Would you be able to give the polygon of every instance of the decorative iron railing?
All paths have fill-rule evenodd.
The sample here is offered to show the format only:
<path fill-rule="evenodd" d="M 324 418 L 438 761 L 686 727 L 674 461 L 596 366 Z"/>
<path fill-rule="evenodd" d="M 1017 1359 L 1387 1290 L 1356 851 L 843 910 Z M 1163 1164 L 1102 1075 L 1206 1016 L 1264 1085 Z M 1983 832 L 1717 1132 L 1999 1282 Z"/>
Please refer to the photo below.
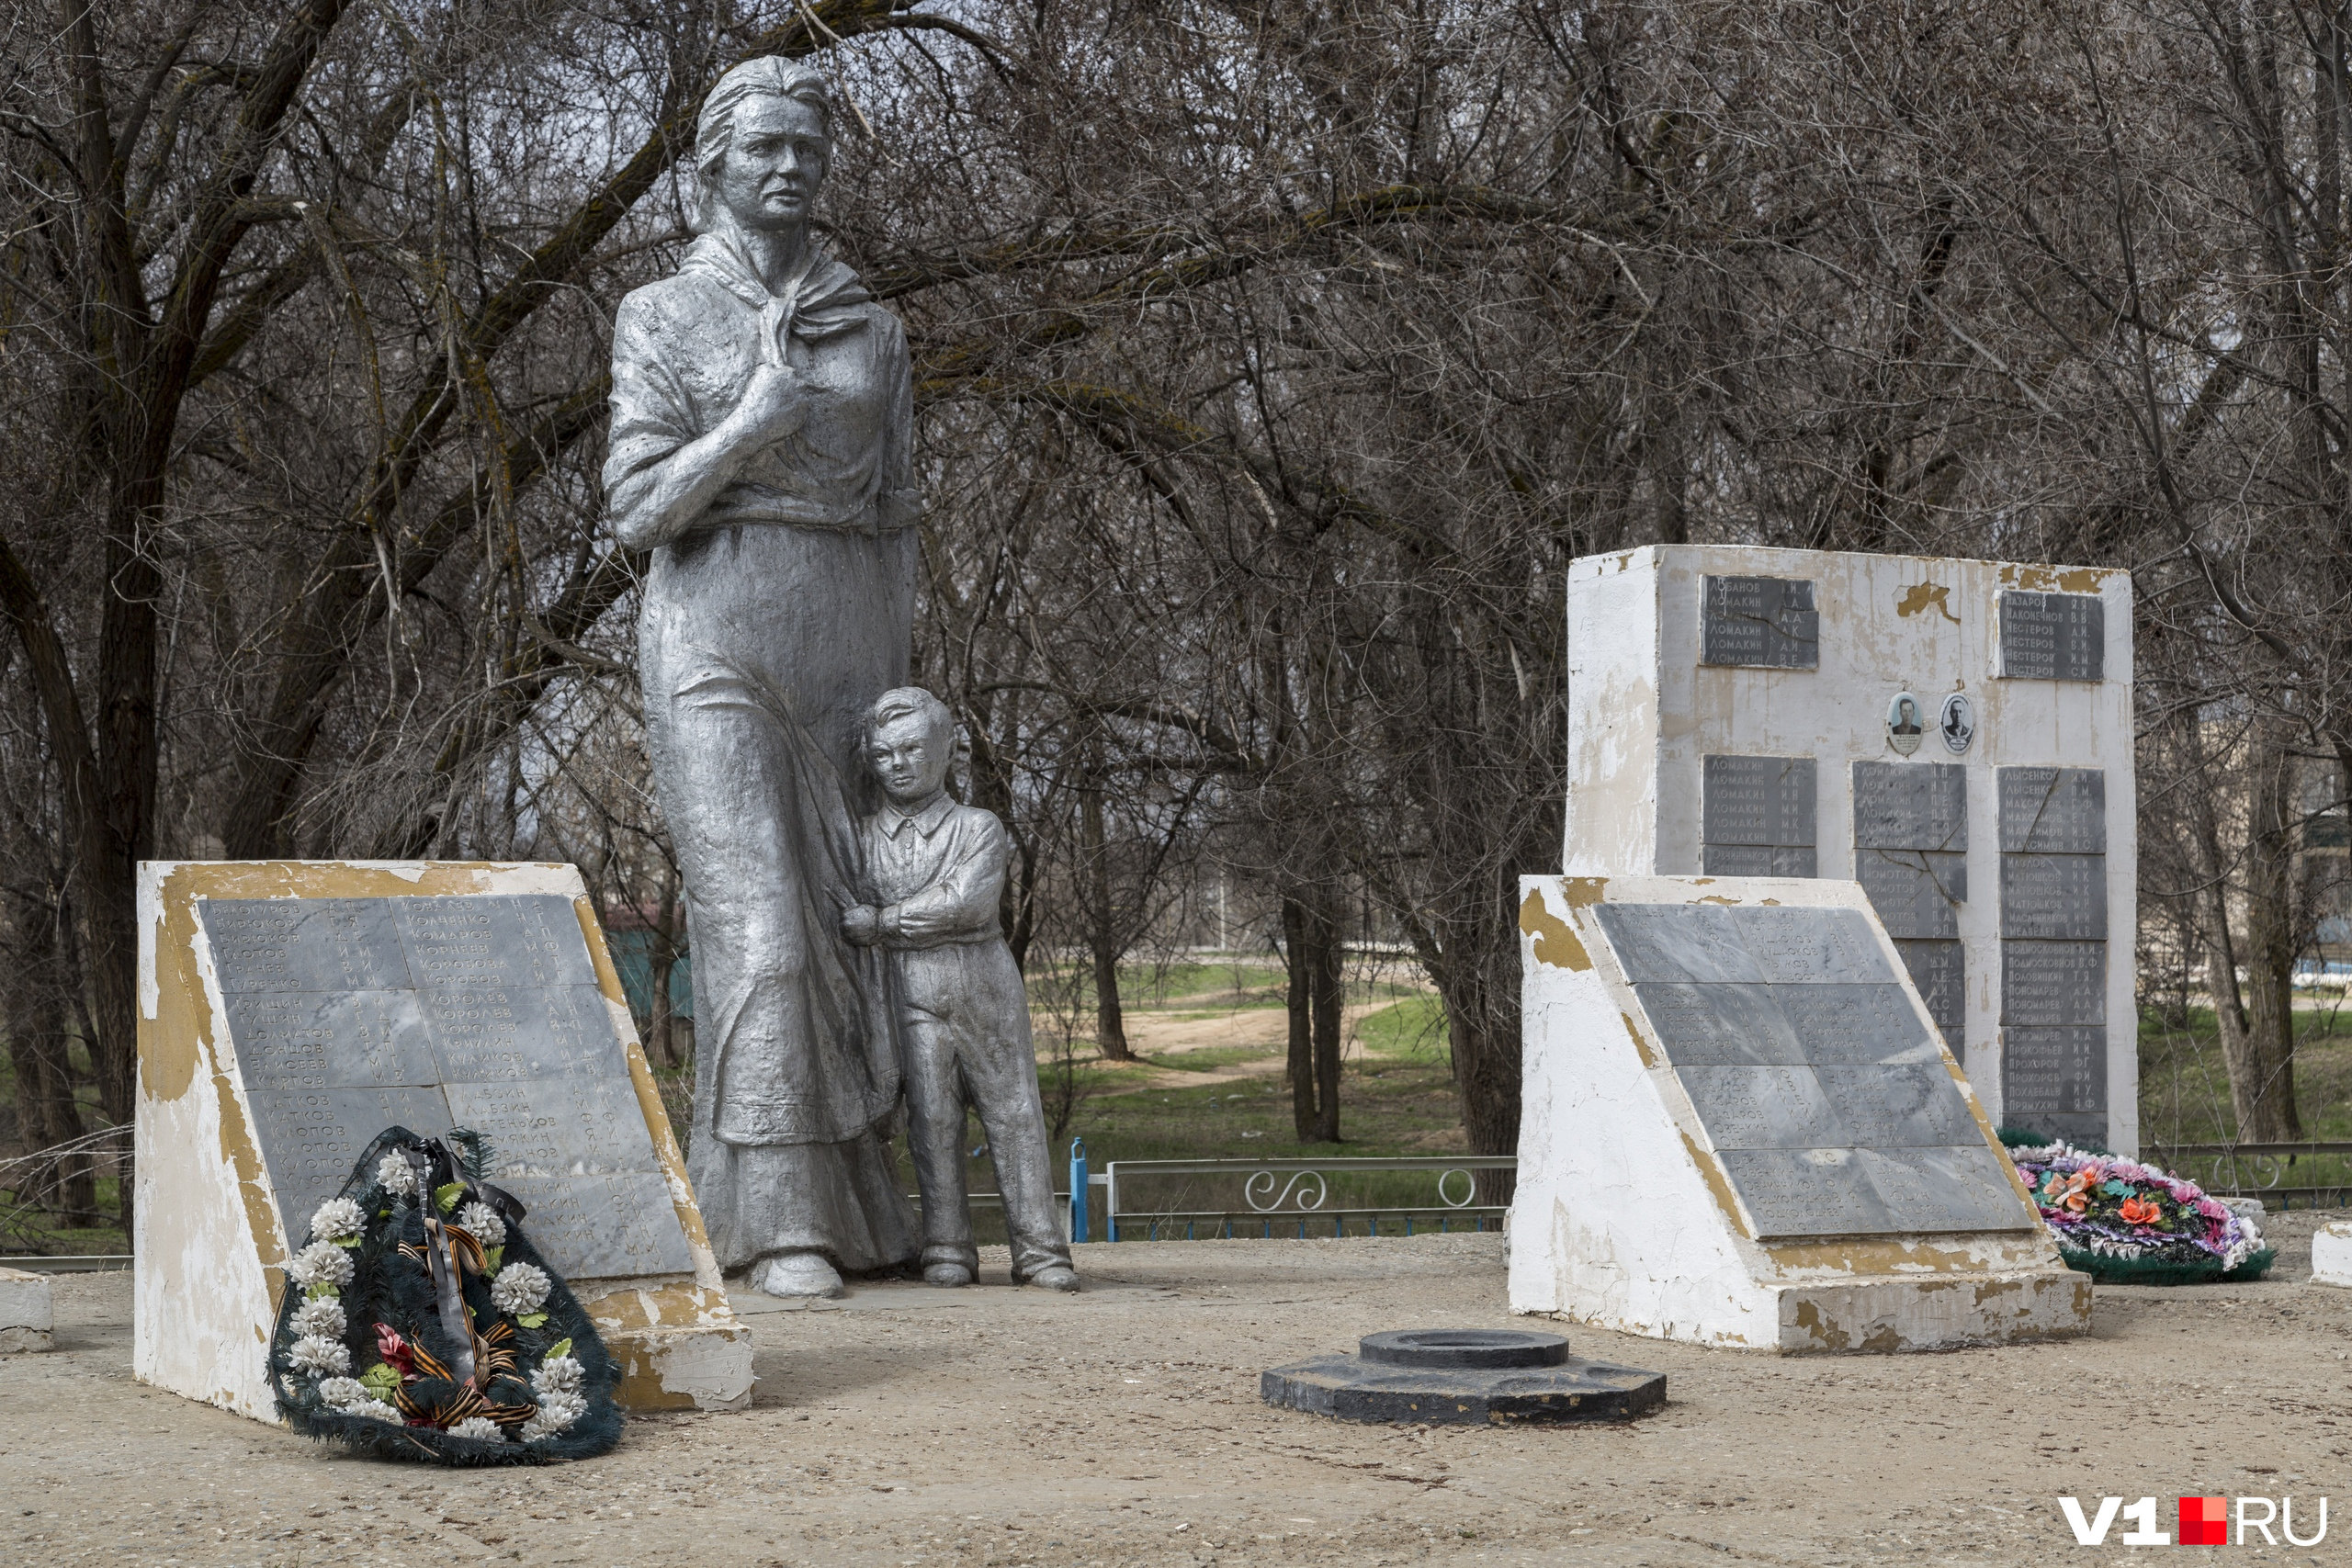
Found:
<path fill-rule="evenodd" d="M 1438 1156 L 1113 1161 L 1091 1182 L 1103 1187 L 1106 1240 L 1151 1239 L 1202 1236 L 1307 1235 L 1348 1235 L 1351 1221 L 1366 1235 L 1379 1235 L 1384 1219 L 1396 1224 L 1396 1234 L 1413 1235 L 1416 1220 L 1435 1219 L 1439 1229 L 1486 1229 L 1506 1213 L 1506 1205 L 1477 1203 L 1477 1171 L 1516 1170 L 1515 1156 Z M 1398 1177 L 1430 1178 L 1430 1201 L 1396 1201 Z M 1365 1178 L 1359 1185 L 1386 1190 L 1366 1192 L 1362 1201 L 1332 1201 L 1333 1178 Z M 1230 1193 L 1238 1181 L 1239 1206 L 1201 1201 L 1221 1195 L 1198 1191 L 1203 1183 Z"/>

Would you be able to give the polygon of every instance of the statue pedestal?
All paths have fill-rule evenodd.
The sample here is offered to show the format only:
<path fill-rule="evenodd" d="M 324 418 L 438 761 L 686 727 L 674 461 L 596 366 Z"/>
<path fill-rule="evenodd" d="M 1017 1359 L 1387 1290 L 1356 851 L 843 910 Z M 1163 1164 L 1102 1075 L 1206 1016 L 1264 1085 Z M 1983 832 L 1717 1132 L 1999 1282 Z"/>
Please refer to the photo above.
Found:
<path fill-rule="evenodd" d="M 317 1204 L 336 1191 L 368 1143 L 389 1124 L 430 1135 L 467 1126 L 488 1139 L 486 1177 L 526 1205 L 526 1233 L 571 1285 L 625 1371 L 617 1398 L 630 1410 L 745 1408 L 751 1397 L 752 1335 L 729 1304 L 686 1173 L 580 874 L 572 866 L 446 863 L 149 863 L 141 867 L 140 1075 L 136 1131 L 134 1372 L 143 1381 L 261 1420 L 276 1419 L 266 1359 L 289 1257 Z"/>

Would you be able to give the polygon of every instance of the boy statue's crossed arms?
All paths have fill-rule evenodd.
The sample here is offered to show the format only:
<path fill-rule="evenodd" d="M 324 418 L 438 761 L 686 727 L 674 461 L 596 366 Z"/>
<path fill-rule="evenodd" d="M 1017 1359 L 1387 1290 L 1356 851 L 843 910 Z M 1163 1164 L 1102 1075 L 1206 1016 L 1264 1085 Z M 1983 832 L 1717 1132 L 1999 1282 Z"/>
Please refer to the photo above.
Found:
<path fill-rule="evenodd" d="M 978 1111 L 996 1171 L 1010 1234 L 1013 1280 L 1064 1292 L 1079 1289 L 1057 1217 L 1023 984 L 1001 934 L 998 907 L 1012 848 L 1002 823 L 990 812 L 955 802 L 944 790 L 956 737 L 956 721 L 945 705 L 926 690 L 902 688 L 885 693 L 868 713 L 867 755 L 888 803 L 860 824 L 869 894 L 876 901 L 844 909 L 841 925 L 847 941 L 885 950 L 892 973 L 911 1149 L 922 1199 L 924 1280 L 936 1286 L 969 1285 L 977 1274 L 962 1149 L 967 1103 Z"/>

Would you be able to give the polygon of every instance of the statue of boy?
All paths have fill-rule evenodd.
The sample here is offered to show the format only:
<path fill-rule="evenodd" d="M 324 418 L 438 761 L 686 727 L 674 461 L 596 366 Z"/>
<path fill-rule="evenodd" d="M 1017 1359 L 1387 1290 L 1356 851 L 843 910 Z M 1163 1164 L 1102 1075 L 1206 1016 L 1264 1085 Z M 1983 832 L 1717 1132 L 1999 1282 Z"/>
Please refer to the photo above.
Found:
<path fill-rule="evenodd" d="M 889 964 L 913 1160 L 922 1201 L 923 1278 L 936 1287 L 967 1286 L 977 1273 L 962 1148 L 967 1102 L 978 1113 L 998 1179 L 1010 1234 L 1013 1280 L 1068 1292 L 1080 1287 L 1058 1223 L 1023 978 L 1001 935 L 998 907 L 1011 852 L 1009 836 L 994 814 L 953 801 L 944 791 L 957 729 L 950 710 L 927 690 L 899 687 L 877 698 L 868 714 L 868 757 L 888 804 L 861 820 L 865 866 L 872 903 L 849 907 L 842 916 L 842 933 L 851 943 L 884 949 Z"/>

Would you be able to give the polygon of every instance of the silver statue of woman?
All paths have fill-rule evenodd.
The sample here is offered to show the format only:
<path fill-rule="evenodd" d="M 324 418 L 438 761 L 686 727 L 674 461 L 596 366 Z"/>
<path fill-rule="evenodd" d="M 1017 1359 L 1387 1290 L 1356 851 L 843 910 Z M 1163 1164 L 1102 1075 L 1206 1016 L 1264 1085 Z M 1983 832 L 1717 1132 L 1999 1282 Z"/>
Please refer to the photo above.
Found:
<path fill-rule="evenodd" d="M 901 324 L 809 236 L 809 210 L 831 159 L 831 111 L 822 78 L 802 65 L 768 57 L 732 69 L 709 94 L 696 126 L 695 240 L 676 275 L 634 291 L 622 302 L 614 336 L 611 449 L 604 474 L 616 537 L 652 553 L 640 624 L 640 671 L 657 793 L 676 846 L 687 895 L 699 1050 L 689 1167 L 719 1262 L 774 1295 L 838 1295 L 842 1274 L 899 1268 L 919 1253 L 917 1232 L 882 1131 L 899 1095 L 899 1072 L 878 961 L 840 936 L 841 910 L 859 902 L 856 818 L 873 787 L 858 761 L 866 709 L 908 676 L 920 504 L 912 471 L 910 367 Z"/>

